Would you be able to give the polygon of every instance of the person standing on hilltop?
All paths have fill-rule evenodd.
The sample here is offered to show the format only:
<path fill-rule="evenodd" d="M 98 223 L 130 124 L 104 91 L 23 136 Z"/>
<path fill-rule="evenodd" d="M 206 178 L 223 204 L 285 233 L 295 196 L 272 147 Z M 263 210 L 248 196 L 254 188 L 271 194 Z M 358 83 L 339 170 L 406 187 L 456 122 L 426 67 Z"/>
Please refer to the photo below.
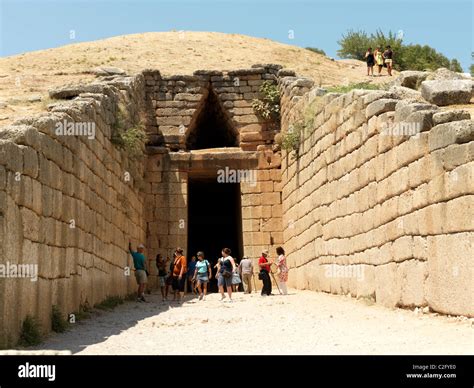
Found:
<path fill-rule="evenodd" d="M 389 76 L 392 76 L 393 60 L 393 52 L 390 45 L 387 45 L 383 55 L 384 60 L 387 67 L 387 71 Z"/>
<path fill-rule="evenodd" d="M 147 274 L 148 272 L 146 268 L 146 258 L 144 254 L 144 250 L 145 248 L 143 244 L 138 245 L 136 252 L 132 250 L 131 242 L 129 242 L 129 251 L 133 259 L 134 266 L 135 270 L 135 275 L 138 286 L 137 297 L 137 301 L 142 302 L 146 302 L 144 297 L 144 293 L 147 282 Z"/>
<path fill-rule="evenodd" d="M 377 65 L 378 69 L 378 76 L 381 76 L 381 72 L 383 67 L 384 62 L 383 57 L 382 49 L 379 45 L 379 47 L 377 47 L 374 53 L 375 61 Z"/>
<path fill-rule="evenodd" d="M 268 250 L 263 250 L 262 255 L 259 260 L 258 263 L 260 270 L 259 275 L 259 279 L 263 281 L 263 286 L 261 292 L 261 296 L 270 296 L 272 292 L 272 285 L 270 277 L 271 266 L 274 262 L 270 262 L 267 258 L 269 253 Z"/>
<path fill-rule="evenodd" d="M 365 55 L 365 57 L 367 65 L 367 76 L 371 76 L 370 75 L 374 76 L 373 70 L 375 63 L 375 57 L 371 47 L 369 47 Z"/>
<path fill-rule="evenodd" d="M 174 292 L 174 296 L 173 301 L 176 301 L 176 296 L 179 291 L 179 295 L 177 299 L 178 302 L 182 302 L 184 299 L 184 291 L 186 279 L 186 274 L 187 264 L 185 256 L 183 254 L 183 248 L 177 248 L 175 254 L 176 252 L 175 258 L 173 263 L 172 278 L 172 287 Z"/>

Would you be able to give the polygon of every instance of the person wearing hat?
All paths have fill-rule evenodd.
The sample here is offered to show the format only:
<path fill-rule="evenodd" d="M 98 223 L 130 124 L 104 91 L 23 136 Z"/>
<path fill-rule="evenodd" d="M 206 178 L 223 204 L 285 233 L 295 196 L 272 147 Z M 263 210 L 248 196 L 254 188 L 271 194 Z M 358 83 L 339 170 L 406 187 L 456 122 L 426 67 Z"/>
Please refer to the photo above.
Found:
<path fill-rule="evenodd" d="M 199 300 L 205 300 L 207 292 L 207 285 L 209 281 L 212 277 L 211 267 L 208 261 L 204 258 L 204 254 L 201 250 L 197 254 L 198 261 L 197 261 L 194 272 L 193 280 L 197 282 L 197 289 L 199 293 Z"/>
<path fill-rule="evenodd" d="M 268 250 L 263 250 L 262 255 L 259 260 L 258 263 L 260 270 L 259 275 L 259 279 L 263 281 L 263 286 L 261 292 L 261 296 L 267 296 L 271 295 L 272 289 L 272 285 L 270 277 L 271 266 L 274 262 L 270 262 L 267 258 L 269 254 Z"/>
<path fill-rule="evenodd" d="M 244 288 L 244 293 L 249 294 L 252 292 L 252 286 L 251 282 L 253 274 L 253 264 L 251 259 L 250 259 L 246 256 L 244 256 L 241 261 L 240 263 L 239 270 L 243 284 Z"/>
<path fill-rule="evenodd" d="M 144 250 L 145 248 L 143 244 L 138 245 L 136 252 L 132 250 L 131 242 L 129 242 L 129 251 L 133 259 L 134 266 L 135 270 L 135 276 L 138 286 L 137 297 L 137 301 L 142 302 L 146 302 L 144 297 L 144 293 L 147 281 L 146 258 L 144 254 Z"/>

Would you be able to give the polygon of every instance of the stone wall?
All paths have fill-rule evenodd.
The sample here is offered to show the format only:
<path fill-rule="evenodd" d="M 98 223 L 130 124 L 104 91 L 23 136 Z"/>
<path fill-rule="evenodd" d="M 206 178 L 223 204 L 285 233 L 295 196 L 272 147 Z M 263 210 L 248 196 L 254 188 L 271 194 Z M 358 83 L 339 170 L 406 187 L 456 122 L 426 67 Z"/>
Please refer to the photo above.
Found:
<path fill-rule="evenodd" d="M 274 256 L 276 247 L 284 244 L 291 268 L 290 285 L 294 287 L 371 298 L 390 307 L 426 306 L 443 313 L 473 316 L 472 290 L 473 224 L 472 216 L 474 123 L 463 113 L 442 111 L 412 93 L 420 101 L 408 100 L 395 92 L 355 90 L 345 95 L 323 94 L 312 82 L 276 65 L 256 65 L 250 69 L 220 72 L 200 70 L 191 75 L 162 76 L 158 70 L 148 70 L 135 76 L 107 76 L 90 85 L 63 87 L 50 92 L 55 101 L 46 114 L 22 120 L 0 130 L 0 264 L 33 264 L 39 266 L 38 280 L 0 277 L 0 347 L 15 346 L 23 319 L 29 314 L 38 318 L 44 332 L 51 330 L 51 307 L 56 304 L 65 316 L 112 296 L 123 296 L 135 290 L 133 271 L 127 276 L 131 261 L 126 244 L 145 243 L 151 264 L 157 252 L 169 257 L 177 246 L 188 248 L 188 183 L 197 177 L 217 178 L 219 168 L 255 172 L 254 181 L 240 184 L 243 253 L 256 260 L 265 248 Z M 261 97 L 260 88 L 265 80 L 279 85 L 281 92 L 281 124 L 255 115 L 252 100 Z M 149 135 L 145 155 L 137 158 L 119 148 L 116 135 L 134 127 L 143 127 Z M 301 133 L 297 154 L 279 150 L 279 131 Z M 94 126 L 94 136 L 58 134 L 58 123 L 81 130 Z M 156 266 L 151 265 L 150 287 L 156 286 Z M 397 131 L 413 131 L 402 136 Z M 208 139 L 218 133 L 214 143 Z"/>
<path fill-rule="evenodd" d="M 265 81 L 276 83 L 282 66 L 269 64 L 271 65 L 256 65 L 249 69 L 245 69 L 222 72 L 218 71 L 196 70 L 193 75 L 186 75 L 162 76 L 158 70 L 148 70 L 144 71 L 146 86 L 146 101 L 149 114 L 147 122 L 147 129 L 150 145 L 159 146 L 165 146 L 172 151 L 194 149 L 188 144 L 199 124 L 200 112 L 207 108 L 206 103 L 210 94 L 216 95 L 212 105 L 217 105 L 223 116 L 223 125 L 228 127 L 229 132 L 236 136 L 236 142 L 230 146 L 240 146 L 243 151 L 255 151 L 260 144 L 273 144 L 273 139 L 278 130 L 273 122 L 264 120 L 257 116 L 252 107 L 252 100 L 260 97 L 260 88 Z"/>
<path fill-rule="evenodd" d="M 143 197 L 139 192 L 139 185 L 143 178 L 143 162 L 130 160 L 126 153 L 118 149 L 111 141 L 118 117 L 127 116 L 130 125 L 139 120 L 139 112 L 143 105 L 143 77 L 118 78 L 80 88 L 66 87 L 51 93 L 59 98 L 72 99 L 58 102 L 48 108 L 51 112 L 23 120 L 0 130 L 0 264 L 35 264 L 39 270 L 37 282 L 27 278 L 0 278 L 0 347 L 15 346 L 22 322 L 28 314 L 37 318 L 44 332 L 50 332 L 52 305 L 57 305 L 65 317 L 86 305 L 92 306 L 110 296 L 124 296 L 135 289 L 134 276 L 125 276 L 124 268 L 131 265 L 127 249 L 129 239 L 136 243 L 145 241 L 145 230 L 143 220 Z M 57 131 L 58 123 L 79 124 L 76 128 L 94 128 L 95 136 L 66 135 Z"/>
<path fill-rule="evenodd" d="M 474 164 L 474 122 L 455 111 L 441 112 L 437 106 L 421 102 L 399 99 L 394 92 L 355 90 L 343 95 L 331 93 L 319 98 L 317 88 L 308 91 L 293 78 L 283 78 L 280 82 L 282 93 L 282 131 L 301 131 L 300 142 L 297 152 L 282 152 L 282 179 L 284 240 L 290 266 L 290 285 L 299 288 L 373 299 L 378 303 L 391 307 L 429 306 L 431 310 L 442 313 L 474 316 L 473 289 L 474 223 L 472 215 L 474 194 L 473 168 Z"/>

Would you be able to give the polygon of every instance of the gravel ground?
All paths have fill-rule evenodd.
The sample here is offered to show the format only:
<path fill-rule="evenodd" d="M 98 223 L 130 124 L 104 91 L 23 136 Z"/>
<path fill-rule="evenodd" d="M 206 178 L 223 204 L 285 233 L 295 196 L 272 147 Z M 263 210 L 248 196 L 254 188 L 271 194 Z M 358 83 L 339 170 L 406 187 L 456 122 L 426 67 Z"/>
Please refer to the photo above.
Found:
<path fill-rule="evenodd" d="M 148 295 L 148 303 L 128 302 L 109 312 L 105 312 L 79 323 L 66 333 L 53 335 L 34 351 L 69 351 L 74 354 L 95 354 L 104 355 L 127 354 L 234 354 L 258 355 L 301 354 L 474 354 L 473 320 L 418 313 L 408 310 L 392 309 L 342 296 L 306 291 L 291 290 L 289 295 L 264 297 L 256 294 L 248 295 L 241 293 L 235 294 L 233 303 L 221 302 L 219 294 L 212 294 L 204 301 L 199 301 L 191 296 L 180 306 L 175 303 L 162 303 L 158 294 Z"/>

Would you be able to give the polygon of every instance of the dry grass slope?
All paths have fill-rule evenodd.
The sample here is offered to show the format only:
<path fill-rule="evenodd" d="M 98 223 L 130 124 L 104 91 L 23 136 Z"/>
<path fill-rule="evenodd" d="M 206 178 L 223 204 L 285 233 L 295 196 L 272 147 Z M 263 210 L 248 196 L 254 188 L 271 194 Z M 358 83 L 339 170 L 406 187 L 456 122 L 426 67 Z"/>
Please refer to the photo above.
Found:
<path fill-rule="evenodd" d="M 0 125 L 6 124 L 16 118 L 39 111 L 44 110 L 47 103 L 47 90 L 54 86 L 80 82 L 91 82 L 95 76 L 89 72 L 94 68 L 100 66 L 112 66 L 122 68 L 130 75 L 147 68 L 159 69 L 164 75 L 189 74 L 198 69 L 214 69 L 219 70 L 247 68 L 256 63 L 277 63 L 294 70 L 299 74 L 314 79 L 316 83 L 326 87 L 347 83 L 367 81 L 365 74 L 365 64 L 357 61 L 334 61 L 329 58 L 305 49 L 264 39 L 241 35 L 210 32 L 185 32 L 154 32 L 121 36 L 91 42 L 79 43 L 56 48 L 26 53 L 0 59 Z M 387 82 L 389 77 L 371 79 L 374 83 Z M 38 97 L 43 98 L 42 102 L 38 101 Z"/>

